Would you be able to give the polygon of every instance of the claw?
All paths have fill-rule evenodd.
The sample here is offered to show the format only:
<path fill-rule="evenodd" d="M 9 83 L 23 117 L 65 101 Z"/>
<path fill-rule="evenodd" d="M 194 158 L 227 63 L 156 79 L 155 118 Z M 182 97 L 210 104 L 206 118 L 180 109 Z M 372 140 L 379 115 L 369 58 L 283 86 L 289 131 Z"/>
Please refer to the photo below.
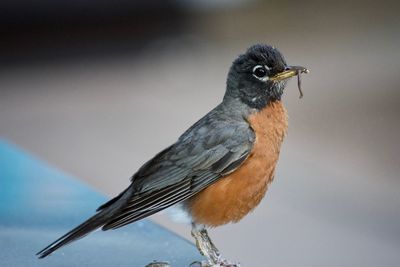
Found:
<path fill-rule="evenodd" d="M 189 267 L 240 267 L 240 264 L 238 263 L 230 263 L 225 260 L 222 260 L 222 261 L 216 264 L 213 264 L 208 261 L 201 261 L 203 262 L 198 261 L 194 262 L 189 265 Z"/>
<path fill-rule="evenodd" d="M 160 262 L 156 261 L 153 261 L 153 262 L 146 265 L 145 267 L 171 267 L 168 262 L 158 261 Z"/>

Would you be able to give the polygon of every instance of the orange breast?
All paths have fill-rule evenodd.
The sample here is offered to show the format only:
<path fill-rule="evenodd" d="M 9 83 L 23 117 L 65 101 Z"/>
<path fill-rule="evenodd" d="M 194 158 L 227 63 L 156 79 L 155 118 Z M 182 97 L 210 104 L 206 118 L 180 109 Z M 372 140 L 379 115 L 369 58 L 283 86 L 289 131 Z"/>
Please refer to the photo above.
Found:
<path fill-rule="evenodd" d="M 257 206 L 264 196 L 269 184 L 273 179 L 275 167 L 278 159 L 281 144 L 285 135 L 287 128 L 287 118 L 286 111 L 281 102 L 279 101 L 270 104 L 262 110 L 251 115 L 248 119 L 250 124 L 256 135 L 256 139 L 251 153 L 244 163 L 236 170 L 205 189 L 190 199 L 188 203 L 188 209 L 195 223 L 204 224 L 213 227 L 232 222 L 237 222 Z"/>

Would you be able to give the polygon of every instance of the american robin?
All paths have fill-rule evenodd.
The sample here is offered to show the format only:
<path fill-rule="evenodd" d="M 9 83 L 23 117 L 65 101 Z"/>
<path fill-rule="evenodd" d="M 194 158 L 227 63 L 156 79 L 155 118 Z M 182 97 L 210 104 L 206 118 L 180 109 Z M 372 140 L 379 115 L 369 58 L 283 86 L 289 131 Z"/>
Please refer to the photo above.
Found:
<path fill-rule="evenodd" d="M 209 237 L 206 229 L 238 221 L 255 208 L 264 196 L 269 185 L 273 179 L 281 145 L 287 130 L 287 115 L 281 99 L 288 78 L 308 72 L 305 67 L 288 66 L 282 54 L 272 46 L 260 44 L 251 47 L 234 61 L 228 73 L 225 95 L 222 102 L 182 134 L 176 142 L 159 153 L 140 168 L 131 178 L 131 184 L 117 196 L 99 207 L 96 214 L 36 254 L 42 259 L 61 247 L 78 239 L 98 228 L 105 230 L 115 229 L 134 222 L 177 204 L 191 218 L 193 235 L 200 253 L 206 257 L 211 266 L 231 266 L 223 258 Z"/>

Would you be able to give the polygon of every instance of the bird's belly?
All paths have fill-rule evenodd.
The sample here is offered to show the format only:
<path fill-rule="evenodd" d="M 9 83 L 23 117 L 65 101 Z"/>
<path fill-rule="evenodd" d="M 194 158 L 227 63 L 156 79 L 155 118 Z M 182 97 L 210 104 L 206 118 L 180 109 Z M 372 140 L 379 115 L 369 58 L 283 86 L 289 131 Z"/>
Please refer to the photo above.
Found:
<path fill-rule="evenodd" d="M 164 210 L 165 214 L 174 222 L 177 223 L 190 224 L 192 221 L 191 215 L 188 212 L 184 204 L 183 203 L 179 203 L 172 206 L 168 208 L 169 209 Z"/>
<path fill-rule="evenodd" d="M 191 199 L 189 209 L 193 219 L 196 223 L 203 224 L 214 227 L 232 222 L 236 222 L 241 219 L 258 205 L 266 192 L 268 185 L 273 179 L 274 166 L 267 167 L 260 161 L 254 162 L 242 167 L 230 175 L 225 177 L 208 187 Z"/>
<path fill-rule="evenodd" d="M 258 205 L 265 194 L 269 184 L 273 180 L 275 168 L 278 158 L 281 143 L 286 132 L 287 126 L 286 112 L 281 103 L 279 102 L 271 105 L 263 110 L 249 117 L 249 122 L 256 135 L 256 140 L 249 156 L 245 161 L 238 169 L 209 186 L 189 200 L 187 204 L 188 210 L 190 212 L 194 222 L 207 225 L 213 227 L 232 222 L 236 222 L 241 219 Z"/>

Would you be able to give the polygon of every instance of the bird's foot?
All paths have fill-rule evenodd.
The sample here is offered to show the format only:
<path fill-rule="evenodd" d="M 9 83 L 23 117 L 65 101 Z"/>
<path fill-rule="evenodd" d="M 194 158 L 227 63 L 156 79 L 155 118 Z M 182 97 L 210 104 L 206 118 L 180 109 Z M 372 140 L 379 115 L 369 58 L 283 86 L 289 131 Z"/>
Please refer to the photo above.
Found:
<path fill-rule="evenodd" d="M 233 263 L 226 260 L 227 259 L 220 258 L 217 264 L 219 264 L 216 266 L 221 267 L 240 267 L 240 263 Z"/>
<path fill-rule="evenodd" d="M 240 263 L 233 263 L 229 262 L 226 260 L 221 258 L 217 263 L 213 263 L 209 261 L 197 261 L 192 263 L 189 267 L 240 267 Z"/>
<path fill-rule="evenodd" d="M 153 262 L 146 265 L 145 267 L 171 267 L 168 262 L 160 261 L 153 261 Z"/>

